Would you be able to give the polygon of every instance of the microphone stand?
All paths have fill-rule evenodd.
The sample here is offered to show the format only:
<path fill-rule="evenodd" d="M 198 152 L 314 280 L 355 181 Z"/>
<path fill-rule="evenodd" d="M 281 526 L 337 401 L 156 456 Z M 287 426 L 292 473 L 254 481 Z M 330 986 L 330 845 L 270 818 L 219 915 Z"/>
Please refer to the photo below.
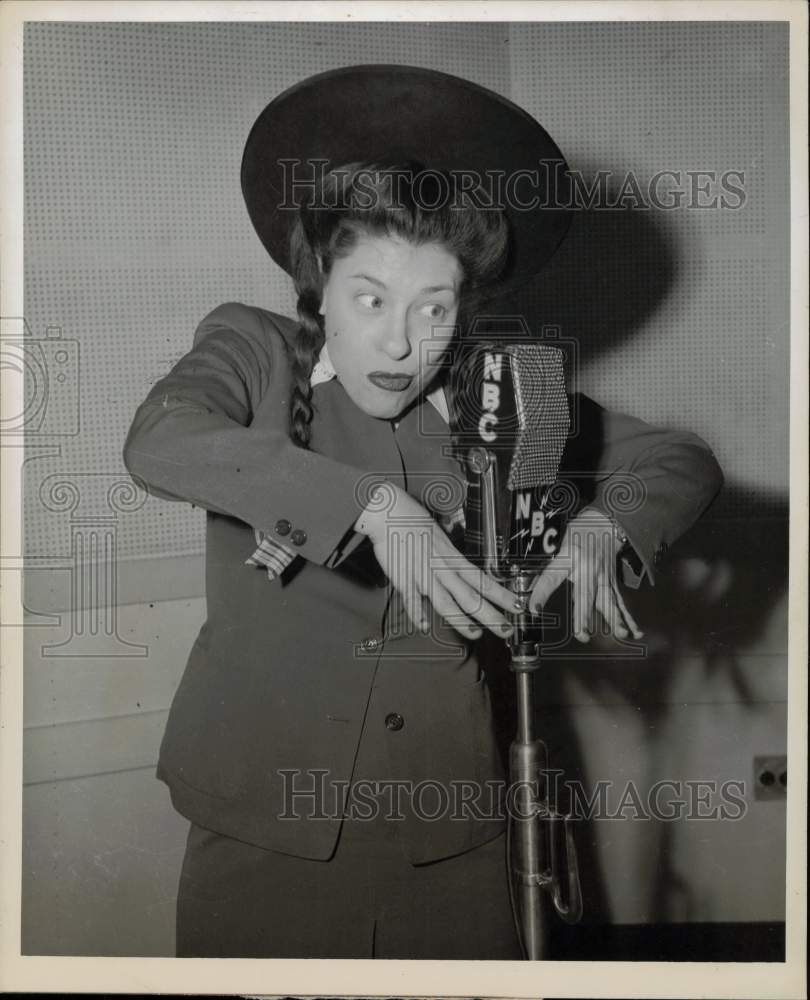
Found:
<path fill-rule="evenodd" d="M 510 670 L 515 673 L 517 718 L 515 738 L 510 745 L 507 847 L 509 862 L 509 885 L 517 931 L 525 957 L 530 960 L 541 960 L 547 951 L 547 896 L 551 897 L 554 910 L 567 923 L 577 923 L 581 917 L 583 908 L 572 816 L 558 813 L 549 794 L 547 748 L 535 731 L 534 677 L 541 665 L 538 643 L 532 639 L 528 601 L 536 576 L 513 561 L 503 570 L 497 544 L 494 455 L 485 448 L 472 448 L 468 455 L 468 464 L 479 479 L 482 517 L 482 553 L 484 570 L 504 582 L 524 608 L 511 614 L 515 632 L 507 642 L 510 654 Z M 564 842 L 564 859 L 561 855 L 561 838 Z"/>

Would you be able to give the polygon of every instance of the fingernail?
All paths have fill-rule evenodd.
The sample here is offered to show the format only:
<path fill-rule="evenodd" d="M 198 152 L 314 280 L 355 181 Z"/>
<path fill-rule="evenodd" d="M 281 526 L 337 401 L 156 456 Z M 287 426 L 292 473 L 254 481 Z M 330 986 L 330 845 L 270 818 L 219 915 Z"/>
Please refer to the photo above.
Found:
<path fill-rule="evenodd" d="M 512 634 L 513 630 L 512 626 L 508 624 L 502 624 L 499 629 L 505 634 Z"/>

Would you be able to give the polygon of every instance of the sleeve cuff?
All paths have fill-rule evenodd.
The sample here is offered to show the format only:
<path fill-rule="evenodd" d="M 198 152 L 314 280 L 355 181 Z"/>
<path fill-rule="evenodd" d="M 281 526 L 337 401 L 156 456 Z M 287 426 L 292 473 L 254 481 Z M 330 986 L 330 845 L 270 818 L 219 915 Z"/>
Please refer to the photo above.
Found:
<path fill-rule="evenodd" d="M 647 579 L 651 586 L 655 585 L 654 575 L 650 561 L 642 555 L 643 548 L 635 543 L 631 533 L 626 528 L 623 522 L 619 521 L 614 514 L 597 501 L 591 501 L 588 505 L 599 510 L 608 517 L 617 530 L 622 546 L 619 552 L 619 559 L 621 566 L 622 582 L 632 589 L 638 589 L 643 581 Z"/>

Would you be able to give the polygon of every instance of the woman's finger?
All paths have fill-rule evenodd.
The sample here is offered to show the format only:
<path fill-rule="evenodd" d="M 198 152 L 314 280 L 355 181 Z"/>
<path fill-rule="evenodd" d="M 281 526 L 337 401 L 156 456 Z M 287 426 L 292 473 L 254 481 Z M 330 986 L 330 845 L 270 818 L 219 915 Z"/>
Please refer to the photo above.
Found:
<path fill-rule="evenodd" d="M 572 622 L 574 636 L 581 642 L 588 642 L 593 630 L 593 617 L 596 594 L 596 568 L 598 564 L 595 549 L 595 540 L 590 533 L 584 533 L 584 537 L 574 536 L 570 548 L 572 595 Z"/>
<path fill-rule="evenodd" d="M 584 643 L 588 642 L 593 631 L 593 616 L 595 597 L 595 588 L 592 574 L 585 572 L 573 572 L 571 577 L 572 585 L 572 622 L 574 635 L 577 640 Z"/>
<path fill-rule="evenodd" d="M 612 588 L 615 598 L 624 620 L 634 639 L 639 639 L 643 638 L 643 633 L 632 616 L 627 607 L 617 581 L 615 578 L 612 582 Z"/>
<path fill-rule="evenodd" d="M 507 611 L 515 611 L 515 594 L 484 571 L 468 562 L 464 557 L 458 554 L 461 561 L 457 563 L 454 559 L 450 565 L 459 579 L 489 602 Z"/>
<path fill-rule="evenodd" d="M 411 609 L 405 608 L 408 617 L 415 628 L 423 634 L 428 634 L 431 629 L 432 620 L 430 604 L 426 598 L 417 592 L 414 597 Z"/>
<path fill-rule="evenodd" d="M 465 615 L 502 638 L 511 635 L 514 630 L 513 626 L 498 608 L 483 598 L 480 593 L 458 576 L 443 579 L 445 588 L 451 598 Z M 513 604 L 515 599 L 514 595 L 509 591 Z"/>
<path fill-rule="evenodd" d="M 425 599 L 412 584 L 399 591 L 402 599 L 405 612 L 415 629 L 426 634 L 430 629 L 431 622 Z"/>
<path fill-rule="evenodd" d="M 564 555 L 562 551 L 552 558 L 535 582 L 529 600 L 529 610 L 534 614 L 539 614 L 551 596 L 571 575 L 572 564 L 568 549 Z"/>
<path fill-rule="evenodd" d="M 434 579 L 434 584 L 430 598 L 431 604 L 440 617 L 460 633 L 471 639 L 481 638 L 482 630 L 459 606 L 452 596 L 438 580 Z"/>
<path fill-rule="evenodd" d="M 615 595 L 608 582 L 604 578 L 601 574 L 597 585 L 595 606 L 605 624 L 608 633 L 623 639 L 629 638 L 630 632 L 624 623 L 622 612 L 616 600 Z"/>
<path fill-rule="evenodd" d="M 424 601 L 418 579 L 418 571 L 420 564 L 415 551 L 419 540 L 413 535 L 406 535 L 399 545 L 391 546 L 387 553 L 387 562 L 386 573 L 401 597 L 406 614 L 415 628 L 423 633 L 430 628 L 429 617 L 425 615 Z"/>

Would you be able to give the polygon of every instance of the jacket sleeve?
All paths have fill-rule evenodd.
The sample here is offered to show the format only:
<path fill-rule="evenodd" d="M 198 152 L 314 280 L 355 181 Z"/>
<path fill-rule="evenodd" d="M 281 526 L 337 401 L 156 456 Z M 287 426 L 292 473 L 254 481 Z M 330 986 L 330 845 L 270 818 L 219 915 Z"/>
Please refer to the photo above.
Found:
<path fill-rule="evenodd" d="M 196 331 L 194 346 L 152 389 L 136 413 L 124 447 L 124 464 L 156 497 L 187 501 L 216 513 L 232 516 L 288 544 L 293 541 L 297 553 L 312 561 L 332 566 L 340 562 L 342 542 L 356 540 L 352 527 L 366 501 L 357 495 L 357 483 L 368 481 L 367 473 L 295 445 L 278 421 L 254 420 L 263 403 L 280 406 L 279 400 L 267 400 L 272 378 L 276 388 L 283 367 L 285 395 L 289 392 L 285 341 L 269 314 L 233 302 L 217 308 L 205 318 Z M 278 521 L 288 521 L 291 528 L 282 538 L 275 530 Z"/>
<path fill-rule="evenodd" d="M 659 563 L 669 546 L 703 514 L 722 487 L 723 473 L 709 446 L 697 434 L 654 427 L 635 417 L 606 410 L 581 393 L 571 396 L 572 410 L 572 427 L 561 465 L 561 473 L 572 476 L 582 499 L 610 516 L 624 532 L 637 559 L 633 561 L 632 554 L 623 556 L 624 583 L 636 589 L 645 576 L 654 584 L 653 566 Z"/>

